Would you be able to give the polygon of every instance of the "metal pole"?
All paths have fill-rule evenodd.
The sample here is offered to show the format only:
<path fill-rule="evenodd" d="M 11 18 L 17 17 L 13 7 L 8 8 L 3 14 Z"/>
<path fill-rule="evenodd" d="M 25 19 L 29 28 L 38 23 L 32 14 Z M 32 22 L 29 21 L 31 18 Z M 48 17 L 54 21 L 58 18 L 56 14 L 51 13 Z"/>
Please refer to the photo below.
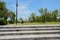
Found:
<path fill-rule="evenodd" d="M 16 0 L 16 26 L 17 24 L 17 20 L 18 22 L 17 18 L 18 8 L 18 0 Z"/>

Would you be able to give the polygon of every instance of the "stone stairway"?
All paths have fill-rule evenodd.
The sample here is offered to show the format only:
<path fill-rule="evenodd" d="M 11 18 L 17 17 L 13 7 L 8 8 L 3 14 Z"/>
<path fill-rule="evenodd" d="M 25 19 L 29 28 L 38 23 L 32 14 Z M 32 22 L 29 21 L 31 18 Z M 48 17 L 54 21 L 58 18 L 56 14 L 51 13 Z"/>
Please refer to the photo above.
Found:
<path fill-rule="evenodd" d="M 0 40 L 60 40 L 60 26 L 27 26 L 23 27 L 25 26 L 21 27 L 23 26 L 19 27 L 17 26 L 15 27 L 0 27 Z"/>

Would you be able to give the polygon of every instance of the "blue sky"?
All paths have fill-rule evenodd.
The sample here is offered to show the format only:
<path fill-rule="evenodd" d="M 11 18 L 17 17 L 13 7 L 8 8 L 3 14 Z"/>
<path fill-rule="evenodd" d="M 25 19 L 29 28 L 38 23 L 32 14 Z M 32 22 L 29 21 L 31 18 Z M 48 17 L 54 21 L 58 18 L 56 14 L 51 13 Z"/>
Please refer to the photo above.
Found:
<path fill-rule="evenodd" d="M 35 15 L 40 15 L 38 11 L 38 9 L 42 8 L 46 8 L 51 11 L 56 9 L 60 10 L 60 0 L 19 0 L 18 4 L 19 2 L 18 11 L 18 18 L 26 18 L 33 12 L 37 14 Z M 16 7 L 15 6 L 16 0 L 1 0 L 6 2 L 6 7 L 10 10 L 14 11 L 15 12 Z"/>

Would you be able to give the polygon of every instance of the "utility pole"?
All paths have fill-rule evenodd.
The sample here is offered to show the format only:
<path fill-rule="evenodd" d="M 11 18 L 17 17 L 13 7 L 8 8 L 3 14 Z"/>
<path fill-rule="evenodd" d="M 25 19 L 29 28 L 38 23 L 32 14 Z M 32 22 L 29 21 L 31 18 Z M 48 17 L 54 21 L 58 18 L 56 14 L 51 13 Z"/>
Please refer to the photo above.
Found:
<path fill-rule="evenodd" d="M 17 24 L 17 20 L 18 22 L 17 18 L 18 10 L 18 0 L 16 0 L 16 26 Z"/>

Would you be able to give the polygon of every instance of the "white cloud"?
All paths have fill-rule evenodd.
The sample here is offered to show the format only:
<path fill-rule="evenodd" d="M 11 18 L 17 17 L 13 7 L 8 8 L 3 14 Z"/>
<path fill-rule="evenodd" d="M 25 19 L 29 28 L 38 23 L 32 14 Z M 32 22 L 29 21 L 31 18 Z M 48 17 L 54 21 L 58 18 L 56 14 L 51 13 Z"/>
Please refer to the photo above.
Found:
<path fill-rule="evenodd" d="M 19 5 L 18 10 L 19 14 L 20 12 L 26 14 L 30 12 L 28 9 L 27 5 L 23 4 L 24 5 Z"/>
<path fill-rule="evenodd" d="M 30 14 L 31 13 L 31 10 L 29 10 L 29 7 L 28 7 L 30 3 L 32 2 L 32 0 L 26 0 L 26 1 L 22 0 L 23 2 L 21 2 L 21 0 L 19 0 L 19 5 L 18 5 L 18 18 L 21 18 L 22 17 L 22 18 L 27 18 Z M 7 7 L 8 7 L 8 9 L 12 10 L 12 11 L 17 12 L 15 11 L 16 10 L 16 4 L 15 3 L 16 3 L 16 0 L 15 1 L 14 0 L 3 0 L 7 2 L 7 5 L 8 5 Z M 10 3 L 12 4 L 10 5 Z M 10 2 L 8 3 L 8 2 Z M 13 1 L 14 1 L 14 2 Z M 12 3 L 11 2 L 12 2 Z M 24 3 L 23 2 L 24 2 Z M 12 8 L 12 9 L 11 9 Z"/>
<path fill-rule="evenodd" d="M 31 10 L 29 10 L 29 7 L 28 7 L 30 3 L 34 0 L 26 0 L 26 2 L 24 3 L 22 2 L 22 4 L 19 2 L 18 13 L 21 13 L 21 14 L 23 17 L 26 17 L 26 15 L 29 16 L 31 12 Z M 23 0 L 22 0 L 23 1 Z"/>
<path fill-rule="evenodd" d="M 20 5 L 19 4 L 18 11 L 19 15 L 21 15 L 21 17 L 26 18 L 30 12 L 28 9 L 28 5 L 24 4 Z"/>
<path fill-rule="evenodd" d="M 28 8 L 28 5 L 26 4 L 19 4 L 18 9 L 18 18 L 24 18 L 24 19 L 28 17 L 29 16 L 31 12 Z M 16 11 L 16 5 L 13 5 L 13 6 Z"/>

